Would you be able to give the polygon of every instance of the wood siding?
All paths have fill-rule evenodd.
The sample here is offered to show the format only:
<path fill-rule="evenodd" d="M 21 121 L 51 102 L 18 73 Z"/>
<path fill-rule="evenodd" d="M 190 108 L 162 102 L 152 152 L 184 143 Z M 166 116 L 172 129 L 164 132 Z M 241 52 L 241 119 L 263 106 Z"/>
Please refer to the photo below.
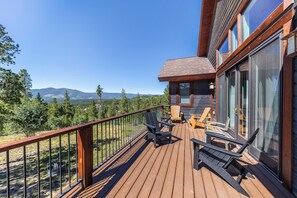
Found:
<path fill-rule="evenodd" d="M 212 97 L 212 90 L 209 90 L 209 83 L 215 81 L 207 80 L 202 80 L 198 81 L 194 81 L 190 83 L 192 83 L 192 94 L 191 92 L 193 99 L 193 106 L 189 107 L 187 107 L 181 106 L 181 110 L 184 114 L 186 119 L 190 118 L 190 114 L 202 114 L 203 111 L 205 107 L 216 107 L 214 106 L 216 105 L 211 103 L 215 101 Z M 173 105 L 178 105 L 178 94 L 179 96 L 178 89 L 178 83 L 176 83 L 170 82 L 170 104 Z"/>
<path fill-rule="evenodd" d="M 293 166 L 292 181 L 293 179 L 292 187 L 292 191 L 296 197 L 297 195 L 297 156 L 297 58 L 295 58 L 294 61 L 294 77 L 293 98 L 293 108 L 294 112 L 293 113 Z"/>
<path fill-rule="evenodd" d="M 229 28 L 231 20 L 235 17 L 236 17 L 237 12 L 236 12 L 239 8 L 241 4 L 245 0 L 220 0 L 222 1 L 217 1 L 216 8 L 215 17 L 213 23 L 212 31 L 211 35 L 211 39 L 209 43 L 209 46 L 208 57 L 213 66 L 215 67 L 216 63 L 216 48 L 219 42 L 220 43 L 227 35 L 227 28 Z"/>

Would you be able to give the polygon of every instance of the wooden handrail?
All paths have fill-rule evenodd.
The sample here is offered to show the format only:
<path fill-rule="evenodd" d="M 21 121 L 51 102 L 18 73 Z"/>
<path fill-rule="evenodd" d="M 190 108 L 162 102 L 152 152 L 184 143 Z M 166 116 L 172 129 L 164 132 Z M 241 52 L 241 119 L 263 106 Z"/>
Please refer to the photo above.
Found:
<path fill-rule="evenodd" d="M 0 146 L 0 153 L 3 152 L 7 151 L 27 145 L 51 138 L 71 132 L 80 130 L 84 128 L 109 121 L 116 119 L 117 119 L 131 115 L 147 111 L 154 109 L 163 108 L 163 105 L 160 105 L 156 106 L 144 109 L 129 113 L 127 113 L 111 117 L 99 120 L 93 121 L 79 125 L 65 128 L 53 131 L 38 135 L 26 138 L 12 142 L 1 145 Z"/>

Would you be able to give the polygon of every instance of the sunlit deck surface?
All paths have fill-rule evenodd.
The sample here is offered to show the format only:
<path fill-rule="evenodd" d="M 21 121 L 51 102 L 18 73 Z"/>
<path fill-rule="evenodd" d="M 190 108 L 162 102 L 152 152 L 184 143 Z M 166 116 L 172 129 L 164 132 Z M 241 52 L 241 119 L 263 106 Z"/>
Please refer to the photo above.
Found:
<path fill-rule="evenodd" d="M 244 197 L 244 195 L 240 194 L 222 179 L 207 168 L 206 166 L 202 165 L 199 171 L 193 169 L 193 146 L 190 138 L 195 138 L 205 141 L 204 129 L 191 129 L 188 123 L 183 124 L 177 124 L 174 130 L 174 142 L 171 144 L 165 144 L 155 149 L 152 143 L 148 143 L 142 138 L 133 146 L 120 154 L 117 157 L 113 162 L 101 168 L 94 173 L 93 185 L 78 193 L 80 197 L 170 197 L 186 198 L 197 197 Z M 253 174 L 254 178 L 246 178 L 242 180 L 241 184 L 251 197 L 293 197 L 285 188 L 280 185 L 272 175 L 268 174 L 264 167 L 256 162 L 250 155 L 244 154 L 241 163 Z"/>

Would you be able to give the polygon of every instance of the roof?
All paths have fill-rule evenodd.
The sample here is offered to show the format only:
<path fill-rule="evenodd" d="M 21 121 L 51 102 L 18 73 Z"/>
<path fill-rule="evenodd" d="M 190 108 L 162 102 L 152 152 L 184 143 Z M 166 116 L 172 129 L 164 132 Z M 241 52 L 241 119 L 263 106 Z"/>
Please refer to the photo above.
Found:
<path fill-rule="evenodd" d="M 159 74 L 158 79 L 161 81 L 180 81 L 195 80 L 210 79 L 214 79 L 215 77 L 215 72 L 216 72 L 214 68 L 208 59 L 209 58 L 203 57 L 198 57 L 196 56 L 194 57 L 181 58 L 177 59 L 167 60 Z"/>
<path fill-rule="evenodd" d="M 201 10 L 200 21 L 199 40 L 198 38 L 199 44 L 197 50 L 197 55 L 200 56 L 206 56 L 207 54 L 210 36 L 211 36 L 212 24 L 213 19 L 215 11 L 215 0 L 203 0 L 202 3 Z"/>

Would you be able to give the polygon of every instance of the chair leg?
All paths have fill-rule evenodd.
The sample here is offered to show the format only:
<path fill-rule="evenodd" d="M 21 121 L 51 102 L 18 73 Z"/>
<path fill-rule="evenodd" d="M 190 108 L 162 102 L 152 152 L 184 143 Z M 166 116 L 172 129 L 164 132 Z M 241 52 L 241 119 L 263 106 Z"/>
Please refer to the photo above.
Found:
<path fill-rule="evenodd" d="M 199 170 L 199 160 L 200 162 L 199 157 L 199 147 L 194 145 L 194 159 L 193 163 L 194 169 Z"/>
<path fill-rule="evenodd" d="M 154 141 L 154 148 L 157 148 L 157 138 L 155 136 Z"/>
<path fill-rule="evenodd" d="M 172 144 L 172 136 L 170 135 L 169 139 L 169 143 Z"/>

